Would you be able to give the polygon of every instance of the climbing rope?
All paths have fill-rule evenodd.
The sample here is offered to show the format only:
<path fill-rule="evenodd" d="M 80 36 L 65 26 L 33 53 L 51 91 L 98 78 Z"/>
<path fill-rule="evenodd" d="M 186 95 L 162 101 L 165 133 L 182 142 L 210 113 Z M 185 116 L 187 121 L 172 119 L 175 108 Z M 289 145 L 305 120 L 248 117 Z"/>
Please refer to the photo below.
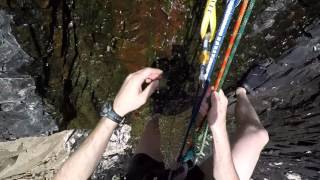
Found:
<path fill-rule="evenodd" d="M 251 0 L 249 4 L 249 0 L 243 0 L 243 2 L 234 28 L 229 41 L 228 47 L 225 54 L 218 76 L 217 76 L 213 90 L 217 91 L 220 90 L 225 80 L 232 62 L 236 51 L 240 41 L 242 37 L 246 26 L 255 4 L 255 0 Z M 205 132 L 202 137 L 199 155 L 204 155 L 203 151 L 205 146 L 206 138 L 207 140 L 208 131 L 205 131 Z M 208 129 L 208 125 L 206 125 L 206 129 Z"/>
<path fill-rule="evenodd" d="M 208 133 L 208 124 L 201 135 L 200 132 L 204 123 L 203 120 L 195 130 L 195 135 L 199 136 L 202 138 L 195 139 L 190 137 L 191 130 L 195 122 L 198 115 L 202 100 L 204 99 L 206 92 L 210 85 L 211 78 L 218 56 L 223 41 L 230 23 L 231 18 L 234 12 L 236 7 L 240 4 L 241 0 L 229 0 L 227 3 L 227 7 L 224 14 L 223 20 L 220 26 L 210 52 L 209 49 L 214 33 L 212 33 L 215 29 L 216 22 L 211 22 L 209 17 L 210 13 L 216 20 L 216 14 L 215 10 L 216 0 L 212 0 L 207 2 L 201 29 L 201 36 L 203 40 L 202 62 L 200 72 L 200 79 L 202 82 L 202 91 L 199 98 L 193 107 L 191 119 L 188 126 L 178 158 L 178 162 L 198 161 L 197 160 L 199 156 L 204 155 L 203 151 L 205 146 Z M 220 90 L 226 78 L 238 47 L 255 4 L 255 0 L 248 0 L 244 0 L 241 7 L 233 32 L 230 38 L 228 46 L 219 72 L 212 90 Z M 200 141 L 201 145 L 197 153 L 194 144 L 197 140 Z"/>
<path fill-rule="evenodd" d="M 221 89 L 222 85 L 223 85 L 230 68 L 231 64 L 233 60 L 237 49 L 239 45 L 241 39 L 244 33 L 246 26 L 251 15 L 255 4 L 256 0 L 250 0 L 250 3 L 248 8 L 244 16 L 243 21 L 240 28 L 239 33 L 238 31 L 237 36 L 234 44 L 229 57 L 228 58 L 226 53 L 225 59 L 228 59 L 227 64 L 224 63 L 223 67 L 221 67 L 218 77 L 216 80 L 214 87 L 215 90 L 217 90 Z"/>
<path fill-rule="evenodd" d="M 205 70 L 203 76 L 200 75 L 200 80 L 202 80 L 202 91 L 200 97 L 197 101 L 193 107 L 191 119 L 188 126 L 185 137 L 184 137 L 181 149 L 180 148 L 179 155 L 177 161 L 180 162 L 186 162 L 190 160 L 194 160 L 195 156 L 195 155 L 192 138 L 190 138 L 190 133 L 198 115 L 202 100 L 204 99 L 206 92 L 210 85 L 211 80 L 211 76 L 213 73 L 214 67 L 218 56 L 218 52 L 220 51 L 222 43 L 224 39 L 232 17 L 236 7 L 238 6 L 241 0 L 229 0 L 227 3 L 227 7 L 225 11 L 223 19 L 216 36 L 212 46 L 211 49 L 209 60 L 205 68 Z M 186 146 L 188 143 L 188 149 L 185 151 Z"/>
<path fill-rule="evenodd" d="M 229 0 L 227 3 L 227 8 L 225 11 L 224 15 L 223 20 L 216 35 L 215 40 L 212 46 L 209 60 L 204 76 L 203 82 L 206 83 L 205 81 L 209 82 L 211 81 L 211 77 L 213 73 L 214 67 L 216 63 L 221 47 L 227 32 L 227 30 L 229 26 L 235 9 L 241 0 Z"/>

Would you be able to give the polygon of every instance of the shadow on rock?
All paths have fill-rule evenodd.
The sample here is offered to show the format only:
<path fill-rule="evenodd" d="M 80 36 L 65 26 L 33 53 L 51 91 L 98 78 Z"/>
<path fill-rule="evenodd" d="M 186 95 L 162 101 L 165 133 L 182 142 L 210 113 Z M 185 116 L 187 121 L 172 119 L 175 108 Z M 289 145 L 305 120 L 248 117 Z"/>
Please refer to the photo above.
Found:
<path fill-rule="evenodd" d="M 186 89 L 188 85 L 193 81 L 194 75 L 192 74 L 193 70 L 191 65 L 187 61 L 187 59 L 184 47 L 177 45 L 173 47 L 172 53 L 172 57 L 168 58 L 164 58 L 158 59 L 154 62 L 152 66 L 164 70 L 163 78 L 160 82 L 160 89 L 152 96 L 153 102 L 153 113 L 159 113 L 167 115 L 175 115 L 185 111 L 191 106 L 192 98 Z"/>

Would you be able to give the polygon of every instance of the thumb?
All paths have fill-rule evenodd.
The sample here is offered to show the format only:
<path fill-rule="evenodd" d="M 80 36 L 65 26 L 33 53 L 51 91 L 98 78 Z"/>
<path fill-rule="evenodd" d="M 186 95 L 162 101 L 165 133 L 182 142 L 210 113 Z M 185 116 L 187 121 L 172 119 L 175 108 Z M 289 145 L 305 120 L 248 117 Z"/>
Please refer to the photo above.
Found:
<path fill-rule="evenodd" d="M 218 93 L 215 91 L 213 91 L 211 97 L 211 107 L 212 109 L 216 109 L 217 108 L 218 98 Z"/>
<path fill-rule="evenodd" d="M 201 104 L 199 112 L 200 112 L 202 116 L 205 116 L 207 114 L 209 107 L 210 105 L 211 107 L 211 102 L 208 102 L 212 100 L 210 100 L 211 90 L 209 87 L 207 91 L 206 89 L 206 93 L 205 96 L 202 101 Z"/>
<path fill-rule="evenodd" d="M 151 82 L 144 90 L 141 94 L 141 97 L 145 100 L 147 100 L 155 91 L 159 86 L 159 80 L 158 80 Z"/>

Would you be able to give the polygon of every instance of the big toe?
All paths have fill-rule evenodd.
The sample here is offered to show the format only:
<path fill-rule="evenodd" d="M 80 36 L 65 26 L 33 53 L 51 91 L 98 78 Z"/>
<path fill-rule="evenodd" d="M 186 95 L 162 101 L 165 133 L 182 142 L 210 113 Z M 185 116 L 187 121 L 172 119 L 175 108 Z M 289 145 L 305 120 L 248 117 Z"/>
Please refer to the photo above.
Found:
<path fill-rule="evenodd" d="M 246 95 L 246 89 L 242 87 L 238 87 L 236 91 L 236 94 L 237 96 L 242 95 Z"/>

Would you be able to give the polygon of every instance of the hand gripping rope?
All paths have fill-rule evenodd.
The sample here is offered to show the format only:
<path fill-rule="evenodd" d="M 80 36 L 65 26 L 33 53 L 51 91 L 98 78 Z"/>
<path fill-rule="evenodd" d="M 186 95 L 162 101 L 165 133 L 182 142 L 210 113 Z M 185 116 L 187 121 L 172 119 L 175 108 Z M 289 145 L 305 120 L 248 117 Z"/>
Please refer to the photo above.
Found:
<path fill-rule="evenodd" d="M 178 162 L 186 162 L 190 160 L 195 160 L 196 162 L 199 155 L 203 155 L 203 150 L 205 145 L 206 139 L 208 132 L 208 125 L 207 125 L 201 140 L 201 145 L 200 149 L 197 153 L 193 144 L 193 140 L 190 136 L 191 129 L 196 120 L 202 101 L 205 95 L 206 91 L 209 87 L 211 75 L 212 75 L 214 66 L 216 62 L 218 52 L 219 52 L 228 27 L 229 26 L 231 17 L 236 7 L 240 4 L 240 0 L 236 1 L 228 1 L 227 9 L 226 9 L 223 20 L 211 51 L 210 62 L 208 67 L 206 63 L 206 69 L 205 76 L 202 77 L 204 81 L 203 86 L 203 91 L 200 97 L 193 108 L 191 121 L 190 121 L 184 141 L 178 158 Z M 236 51 L 244 32 L 245 28 L 250 17 L 252 13 L 253 8 L 255 4 L 255 0 L 250 0 L 249 4 L 248 0 L 244 0 L 240 10 L 239 15 L 237 20 L 232 34 L 230 38 L 228 47 L 224 57 L 223 62 L 214 86 L 213 89 L 216 90 L 220 90 L 225 80 L 228 73 Z M 202 37 L 207 38 L 207 50 L 208 48 L 211 42 L 209 37 L 213 37 L 207 33 L 207 35 Z M 195 131 L 196 131 L 197 135 L 202 127 L 203 121 L 200 125 L 201 127 L 197 127 Z M 187 142 L 189 147 L 185 150 Z M 211 1 L 206 4 L 210 4 Z M 203 35 L 203 31 L 201 31 L 202 35 Z"/>
<path fill-rule="evenodd" d="M 191 139 L 189 136 L 192 128 L 195 122 L 200 109 L 201 103 L 206 93 L 206 91 L 209 87 L 211 80 L 211 76 L 213 73 L 214 67 L 218 56 L 218 52 L 220 51 L 222 43 L 224 39 L 232 17 L 235 10 L 235 9 L 239 4 L 241 0 L 229 0 L 227 3 L 227 7 L 224 14 L 223 20 L 220 26 L 213 45 L 211 49 L 211 51 L 208 66 L 207 64 L 206 69 L 204 75 L 204 79 L 200 79 L 203 81 L 203 92 L 201 92 L 201 96 L 200 97 L 195 104 L 193 108 L 192 113 L 191 119 L 188 126 L 185 137 L 184 137 L 181 149 L 180 148 L 179 155 L 177 161 L 180 162 L 186 162 L 190 160 L 194 160 L 195 156 L 194 147 L 193 149 L 192 141 L 189 145 L 188 149 L 186 150 L 187 141 Z"/>
<path fill-rule="evenodd" d="M 250 0 L 249 4 L 249 0 L 244 0 L 241 7 L 238 18 L 229 41 L 228 47 L 225 54 L 218 76 L 216 79 L 215 84 L 213 88 L 215 91 L 219 91 L 221 89 L 224 82 L 228 73 L 235 54 L 238 46 L 243 35 L 245 28 L 252 13 L 255 4 L 255 0 Z M 199 153 L 199 155 L 204 155 L 203 151 L 205 146 L 206 138 L 207 140 L 208 129 L 208 125 L 206 125 L 206 128 L 204 134 L 202 138 L 201 145 Z M 247 10 L 248 2 L 249 6 Z"/>

